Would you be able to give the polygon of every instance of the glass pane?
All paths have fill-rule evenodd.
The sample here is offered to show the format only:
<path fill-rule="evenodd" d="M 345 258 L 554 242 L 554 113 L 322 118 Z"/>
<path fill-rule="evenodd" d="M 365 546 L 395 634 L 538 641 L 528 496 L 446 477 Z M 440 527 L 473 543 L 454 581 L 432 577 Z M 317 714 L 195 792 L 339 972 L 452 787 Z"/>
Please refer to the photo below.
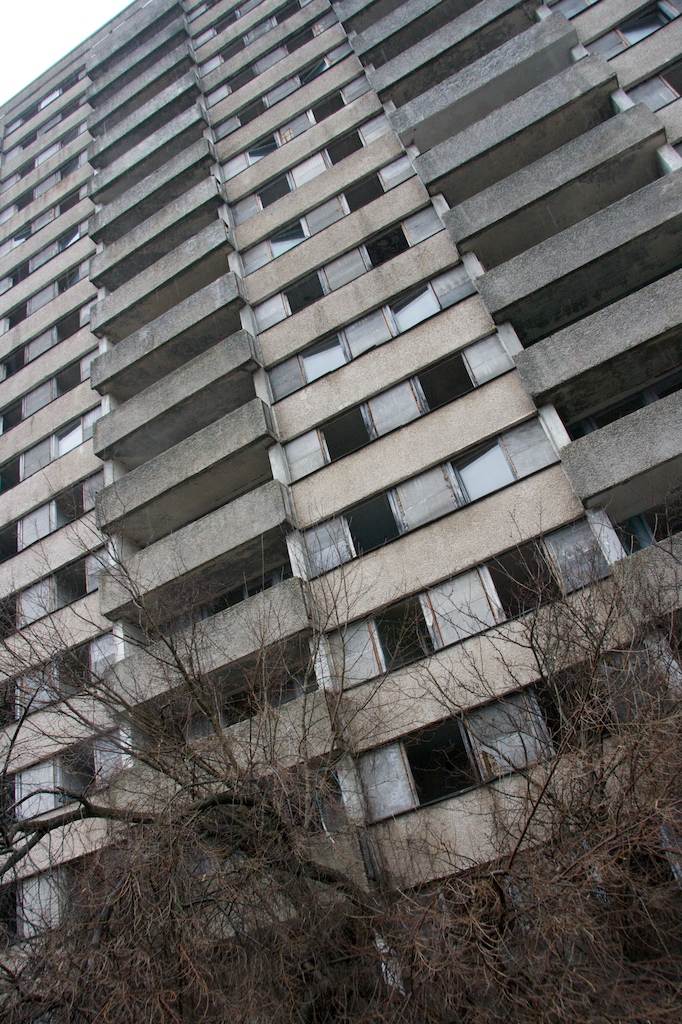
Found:
<path fill-rule="evenodd" d="M 325 464 L 325 459 L 319 435 L 317 430 L 312 430 L 285 445 L 284 448 L 289 468 L 290 478 L 292 482 L 302 478 Z"/>
<path fill-rule="evenodd" d="M 58 456 L 62 456 L 82 443 L 83 435 L 82 425 L 80 421 L 70 425 L 58 435 Z"/>
<path fill-rule="evenodd" d="M 23 401 L 23 417 L 26 418 L 41 409 L 52 401 L 53 393 L 53 382 L 50 380 L 45 382 L 37 388 L 25 395 Z"/>
<path fill-rule="evenodd" d="M 16 818 L 25 819 L 54 809 L 57 804 L 57 798 L 54 792 L 55 786 L 55 766 L 53 761 L 46 761 L 19 772 L 16 777 L 16 789 L 15 798 L 22 803 L 16 808 Z"/>
<path fill-rule="evenodd" d="M 345 337 L 353 357 L 357 357 L 364 352 L 389 340 L 392 336 L 384 311 L 380 309 L 344 328 Z"/>
<path fill-rule="evenodd" d="M 326 170 L 326 164 L 322 154 L 316 154 L 291 169 L 290 173 L 296 188 L 300 187 L 308 181 L 313 179 Z"/>
<path fill-rule="evenodd" d="M 26 362 L 33 360 L 46 351 L 55 343 L 53 331 L 49 330 L 35 338 L 26 345 Z"/>
<path fill-rule="evenodd" d="M 464 464 L 455 465 L 470 501 L 490 493 L 514 481 L 514 475 L 510 465 L 500 445 L 496 442 L 493 446 L 486 451 L 472 458 Z"/>
<path fill-rule="evenodd" d="M 235 224 L 240 224 L 244 222 L 261 211 L 261 207 L 256 195 L 251 195 L 240 201 L 233 206 L 233 212 Z"/>
<path fill-rule="evenodd" d="M 411 809 L 418 804 L 410 772 L 405 762 L 402 744 L 396 743 L 364 754 L 358 759 L 358 767 L 362 781 L 370 820 L 378 820 Z"/>
<path fill-rule="evenodd" d="M 35 670 L 17 680 L 15 691 L 15 698 L 16 716 L 20 717 L 25 714 L 35 711 L 56 699 L 57 695 L 52 664 L 51 663 Z"/>
<path fill-rule="evenodd" d="M 604 59 L 609 59 L 624 50 L 628 45 L 624 39 L 615 31 L 611 31 L 592 42 L 586 44 L 586 48 L 589 52 L 601 55 Z"/>
<path fill-rule="evenodd" d="M 292 93 L 297 89 L 297 83 L 294 78 L 289 78 L 268 92 L 264 94 L 263 98 L 267 106 L 270 107 Z"/>
<path fill-rule="evenodd" d="M 457 508 L 457 503 L 445 470 L 439 466 L 397 486 L 396 490 L 407 529 L 413 529 Z"/>
<path fill-rule="evenodd" d="M 32 296 L 28 303 L 28 310 L 29 314 L 37 311 L 53 299 L 56 296 L 55 285 L 56 284 L 52 283 Z"/>
<path fill-rule="evenodd" d="M 52 591 L 50 579 L 42 580 L 25 590 L 19 595 L 18 604 L 18 626 L 24 626 L 41 618 L 53 610 L 51 595 Z"/>
<path fill-rule="evenodd" d="M 305 381 L 298 358 L 294 357 L 272 368 L 268 372 L 274 399 L 278 400 L 304 386 Z"/>
<path fill-rule="evenodd" d="M 242 254 L 242 260 L 245 276 L 247 276 L 268 263 L 272 259 L 270 247 L 266 240 L 252 247 Z"/>
<path fill-rule="evenodd" d="M 414 172 L 410 160 L 406 155 L 381 168 L 378 173 L 385 191 L 394 187 L 413 176 Z"/>
<path fill-rule="evenodd" d="M 64 896 L 63 874 L 56 870 L 51 872 L 39 874 L 18 883 L 19 918 L 18 925 L 22 938 L 30 938 L 38 932 L 56 927 L 61 919 Z M 26 817 L 54 809 L 57 799 L 54 795 L 33 797 L 37 807 L 40 802 L 45 805 L 24 815 Z"/>
<path fill-rule="evenodd" d="M 330 289 L 335 290 L 364 274 L 367 270 L 360 249 L 354 249 L 324 266 L 323 270 Z"/>
<path fill-rule="evenodd" d="M 354 555 L 350 545 L 346 525 L 343 519 L 339 518 L 305 531 L 303 535 L 308 557 L 309 567 L 311 575 L 318 575 L 346 562 L 352 559 Z"/>
<path fill-rule="evenodd" d="M 504 445 L 519 478 L 523 477 L 557 461 L 558 457 L 551 444 L 539 420 L 535 419 L 516 427 L 502 436 Z"/>
<path fill-rule="evenodd" d="M 279 129 L 279 134 L 282 144 L 289 142 L 303 133 L 310 127 L 310 122 L 307 113 L 303 113 Z"/>
<path fill-rule="evenodd" d="M 630 19 L 621 26 L 621 32 L 631 46 L 635 44 L 665 25 L 669 19 L 659 10 L 652 10 Z"/>
<path fill-rule="evenodd" d="M 51 439 L 47 438 L 24 453 L 22 457 L 22 467 L 21 480 L 25 479 L 35 473 L 49 464 L 51 460 Z"/>
<path fill-rule="evenodd" d="M 368 92 L 370 87 L 366 77 L 363 75 L 344 87 L 342 91 L 343 98 L 347 104 Z"/>
<path fill-rule="evenodd" d="M 443 229 L 443 225 L 434 207 L 430 205 L 423 210 L 407 218 L 404 222 L 404 227 L 411 244 L 414 245 Z"/>
<path fill-rule="evenodd" d="M 629 97 L 636 103 L 643 102 L 650 110 L 655 111 L 665 106 L 677 98 L 677 93 L 666 84 L 662 79 L 657 76 L 628 90 Z"/>
<path fill-rule="evenodd" d="M 254 310 L 257 326 L 259 331 L 263 331 L 284 319 L 287 315 L 282 294 L 277 294 L 255 307 Z"/>
<path fill-rule="evenodd" d="M 442 644 L 447 645 L 484 630 L 495 624 L 496 618 L 478 571 L 474 570 L 430 589 L 427 594 Z"/>
<path fill-rule="evenodd" d="M 409 382 L 404 382 L 369 400 L 368 404 L 377 434 L 380 436 L 394 429 L 419 417 L 420 410 L 414 390 Z"/>
<path fill-rule="evenodd" d="M 401 333 L 407 330 L 440 311 L 440 307 L 432 290 L 429 286 L 425 286 L 419 291 L 393 303 L 391 307 L 398 329 Z"/>
<path fill-rule="evenodd" d="M 335 369 L 345 364 L 346 360 L 345 354 L 337 335 L 301 353 L 300 358 L 303 365 L 306 381 L 310 382 Z"/>
<path fill-rule="evenodd" d="M 273 259 L 286 252 L 297 245 L 307 237 L 301 222 L 296 222 L 281 229 L 270 238 L 270 242 Z"/>
<path fill-rule="evenodd" d="M 466 348 L 463 355 L 473 378 L 480 385 L 514 367 L 513 361 L 504 348 L 498 336 L 494 335 Z"/>
<path fill-rule="evenodd" d="M 546 536 L 545 541 L 548 550 L 557 568 L 565 590 L 568 593 L 589 583 L 608 575 L 609 569 L 597 540 L 587 520 L 582 520 Z"/>
<path fill-rule="evenodd" d="M 223 179 L 226 181 L 240 173 L 249 166 L 246 154 L 239 154 L 223 164 Z M 256 162 L 255 158 L 252 162 Z"/>
<path fill-rule="evenodd" d="M 102 490 L 104 485 L 103 472 L 99 472 L 83 481 L 83 511 L 87 512 L 91 510 L 95 507 L 95 496 Z"/>
<path fill-rule="evenodd" d="M 462 263 L 434 279 L 432 285 L 439 302 L 441 308 L 445 309 L 454 304 L 475 293 L 476 289 L 463 264 Z"/>
<path fill-rule="evenodd" d="M 18 546 L 20 550 L 48 535 L 51 531 L 51 505 L 49 503 L 41 506 L 20 520 L 18 535 Z"/>
<path fill-rule="evenodd" d="M 368 145 L 388 132 L 391 128 L 390 123 L 385 114 L 382 114 L 368 122 L 358 130 L 365 144 Z"/>
<path fill-rule="evenodd" d="M 344 212 L 339 199 L 335 197 L 322 205 L 315 208 L 306 215 L 306 219 L 310 233 L 314 234 L 329 226 L 344 217 Z"/>
<path fill-rule="evenodd" d="M 271 136 L 258 143 L 248 150 L 248 162 L 252 165 L 256 163 L 277 149 L 277 145 L 274 136 Z"/>
<path fill-rule="evenodd" d="M 330 634 L 328 638 L 338 684 L 348 686 L 375 676 L 383 669 L 377 658 L 370 625 L 365 621 L 359 621 L 347 625 L 343 631 Z"/>
<path fill-rule="evenodd" d="M 531 695 L 515 694 L 509 698 L 489 704 L 466 715 L 465 722 L 484 779 L 494 778 L 511 770 L 519 770 L 540 759 L 549 742 L 544 723 L 540 711 Z"/>

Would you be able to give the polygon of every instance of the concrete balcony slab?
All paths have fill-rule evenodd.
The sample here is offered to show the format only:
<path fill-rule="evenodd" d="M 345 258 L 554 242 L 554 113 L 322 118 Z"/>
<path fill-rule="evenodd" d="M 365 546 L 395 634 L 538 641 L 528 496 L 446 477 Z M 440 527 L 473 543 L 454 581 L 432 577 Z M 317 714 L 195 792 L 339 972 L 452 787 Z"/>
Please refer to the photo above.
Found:
<path fill-rule="evenodd" d="M 530 0 L 483 0 L 482 4 L 459 3 L 459 15 L 427 37 L 407 44 L 404 51 L 380 47 L 378 53 L 389 52 L 393 59 L 383 62 L 379 70 L 369 72 L 370 81 L 383 100 L 390 99 L 398 108 L 495 50 L 537 23 L 536 10 L 538 5 Z M 409 26 L 395 38 L 409 38 Z M 358 39 L 353 41 L 357 53 Z"/>
<path fill-rule="evenodd" d="M 202 138 L 182 151 L 142 180 L 102 207 L 89 221 L 89 234 L 96 241 L 103 241 L 109 246 L 123 236 L 132 232 L 139 224 L 171 205 L 193 187 L 208 177 L 210 165 L 216 160 L 211 143 Z"/>
<path fill-rule="evenodd" d="M 196 653 L 196 670 L 203 675 L 209 675 L 250 658 L 271 645 L 281 643 L 311 628 L 301 579 L 289 579 L 232 607 L 211 616 L 175 636 L 178 649 Z M 170 664 L 168 646 L 160 644 L 131 655 L 115 665 L 112 670 L 113 684 L 121 688 L 131 703 L 143 702 L 182 683 L 182 678 L 176 664 Z"/>
<path fill-rule="evenodd" d="M 393 126 L 404 145 L 415 144 L 422 153 L 479 121 L 500 107 L 503 98 L 508 101 L 518 97 L 570 67 L 572 62 L 571 51 L 579 42 L 575 30 L 562 15 L 552 15 L 457 73 L 434 86 L 390 115 Z"/>
<path fill-rule="evenodd" d="M 138 143 L 157 131 L 179 114 L 193 105 L 200 94 L 200 90 L 195 73 L 189 70 L 182 78 L 169 84 L 162 91 L 148 99 L 146 103 L 130 113 L 124 118 L 100 133 L 89 149 L 89 161 L 94 168 L 102 168 L 111 164 L 117 159 L 123 156 Z"/>
<path fill-rule="evenodd" d="M 174 17 L 166 26 L 153 33 L 149 39 L 141 39 L 137 48 L 128 53 L 117 63 L 102 73 L 90 72 L 91 83 L 88 93 L 91 104 L 96 107 L 111 101 L 134 81 L 142 78 L 147 70 L 154 66 L 162 57 L 188 41 L 184 19 Z"/>
<path fill-rule="evenodd" d="M 94 139 L 111 129 L 172 83 L 180 78 L 193 67 L 193 62 L 189 42 L 184 42 L 164 54 L 153 65 L 130 81 L 126 86 L 104 100 L 99 95 L 96 100 L 97 106 L 91 112 L 88 119 L 88 127 Z M 92 86 L 88 95 L 94 98 L 94 90 Z"/>
<path fill-rule="evenodd" d="M 87 68 L 89 76 L 93 80 L 100 77 L 115 64 L 117 67 L 129 52 L 134 52 L 141 44 L 154 38 L 160 29 L 177 20 L 181 19 L 184 13 L 178 0 L 159 0 L 152 5 L 146 5 L 124 20 L 117 20 L 109 32 L 94 44 L 88 53 Z"/>
<path fill-rule="evenodd" d="M 496 322 L 511 321 L 525 346 L 607 305 L 679 267 L 682 262 L 682 170 L 659 179 L 601 211 L 493 269 L 476 280 L 479 290 Z"/>
<path fill-rule="evenodd" d="M 120 567 L 112 567 L 100 576 L 100 606 L 103 615 L 109 618 L 137 618 L 138 613 L 133 600 L 143 598 L 150 608 L 156 601 L 166 600 L 172 592 L 178 593 L 184 588 L 192 588 L 195 597 L 199 588 L 218 584 L 227 591 L 247 579 L 253 579 L 267 567 L 284 564 L 288 558 L 284 536 L 291 523 L 283 489 L 277 481 L 270 481 L 126 558 Z"/>
<path fill-rule="evenodd" d="M 660 174 L 656 150 L 665 143 L 665 133 L 659 119 L 642 103 L 607 121 L 451 209 L 443 218 L 448 233 L 461 252 L 474 252 L 485 268 L 490 269 L 593 214 L 656 180 Z"/>
<path fill-rule="evenodd" d="M 253 372 L 258 365 L 255 349 L 255 340 L 245 331 L 240 331 L 192 359 L 100 419 L 95 425 L 94 447 L 100 458 L 116 459 L 129 469 L 133 469 L 246 403 L 255 397 Z"/>
<path fill-rule="evenodd" d="M 383 66 L 394 57 L 405 52 L 422 40 L 442 29 L 476 4 L 479 0 L 409 0 L 396 11 L 391 12 L 362 31 L 357 33 L 353 39 L 353 48 L 365 65 L 371 65 L 376 68 Z"/>
<path fill-rule="evenodd" d="M 90 195 L 98 203 L 109 203 L 139 183 L 201 138 L 206 128 L 204 113 L 199 106 L 195 104 L 152 133 L 95 175 L 90 181 Z"/>
<path fill-rule="evenodd" d="M 663 502 L 679 484 L 682 471 L 682 392 L 678 392 L 643 408 L 575 441 L 560 451 L 562 462 L 573 489 L 586 505 L 605 507 L 613 521 L 620 521 Z"/>
<path fill-rule="evenodd" d="M 91 330 L 99 336 L 105 336 L 119 342 L 180 303 L 207 283 L 215 280 L 228 271 L 227 255 L 231 250 L 226 226 L 222 220 L 217 219 L 195 236 L 191 237 L 93 307 L 91 319 Z"/>
<path fill-rule="evenodd" d="M 623 392 L 674 371 L 679 362 L 682 327 L 682 270 L 678 270 L 540 341 L 516 357 L 517 368 L 526 388 L 538 404 L 549 400 L 566 410 L 571 419 L 576 418 L 580 410 L 589 406 L 596 407 L 601 396 L 618 392 L 618 383 L 613 380 L 614 363 L 624 371 Z"/>
<path fill-rule="evenodd" d="M 109 533 L 117 532 L 138 545 L 149 544 L 271 478 L 271 471 L 267 451 L 273 442 L 271 423 L 267 408 L 258 398 L 212 423 L 133 470 L 105 489 L 98 498 L 98 517 L 101 528 Z"/>
<path fill-rule="evenodd" d="M 618 85 L 613 69 L 602 58 L 591 56 L 578 62 L 548 81 L 506 104 L 455 136 L 444 141 L 415 159 L 415 168 L 431 194 L 443 193 L 452 207 L 506 177 L 614 116 L 614 110 L 609 98 Z"/>
<path fill-rule="evenodd" d="M 140 273 L 216 221 L 219 208 L 225 202 L 220 186 L 214 176 L 208 175 L 187 192 L 132 229 L 123 237 L 109 245 L 91 260 L 90 279 L 99 286 L 103 285 L 110 290 L 117 289 L 131 278 Z"/>
<path fill-rule="evenodd" d="M 361 32 L 366 30 L 371 25 L 385 17 L 402 6 L 402 0 L 375 0 L 369 4 L 364 0 L 337 0 L 331 4 L 340 21 L 346 26 L 349 31 Z"/>
<path fill-rule="evenodd" d="M 241 328 L 239 311 L 245 303 L 242 280 L 231 272 L 216 281 L 194 293 L 158 318 L 129 336 L 120 344 L 93 361 L 91 372 L 91 384 L 102 393 L 112 393 L 123 402 L 183 365 L 190 359 L 210 348 L 223 338 L 233 334 Z"/>

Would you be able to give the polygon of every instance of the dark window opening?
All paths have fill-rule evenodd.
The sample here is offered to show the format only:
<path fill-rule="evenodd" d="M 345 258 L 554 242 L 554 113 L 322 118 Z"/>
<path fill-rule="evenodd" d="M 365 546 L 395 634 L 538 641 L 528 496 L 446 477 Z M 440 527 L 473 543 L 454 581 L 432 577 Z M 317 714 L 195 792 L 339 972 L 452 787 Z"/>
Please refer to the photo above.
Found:
<path fill-rule="evenodd" d="M 15 883 L 4 885 L 0 888 L 0 935 L 4 933 L 5 941 L 12 939 L 17 935 L 17 913 L 16 904 L 17 896 Z M 9 814 L 3 814 L 3 819 L 9 822 L 11 818 Z M 13 802 L 13 797 L 12 802 L 9 806 L 11 809 Z M 12 781 L 8 776 L 8 781 Z"/>
<path fill-rule="evenodd" d="M 18 550 L 17 543 L 17 524 L 14 523 L 0 530 L 0 562 L 4 561 L 16 554 Z"/>
<path fill-rule="evenodd" d="M 386 232 L 372 241 L 365 243 L 373 268 L 379 266 L 408 249 L 409 245 L 404 232 L 400 226 Z"/>
<path fill-rule="evenodd" d="M 396 522 L 387 494 L 381 494 L 355 507 L 346 514 L 347 519 L 356 550 L 358 555 L 371 551 L 396 538 L 400 535 L 400 530 Z"/>
<path fill-rule="evenodd" d="M 334 142 L 327 145 L 326 151 L 333 166 L 355 152 L 363 148 L 362 140 L 356 130 L 350 134 Z"/>
<path fill-rule="evenodd" d="M 240 123 L 243 126 L 254 120 L 258 116 L 265 111 L 266 108 L 261 98 L 244 107 L 241 111 L 238 112 L 237 116 Z"/>
<path fill-rule="evenodd" d="M 291 191 L 286 175 L 281 175 L 273 180 L 257 193 L 263 208 L 267 207 L 286 195 Z"/>
<path fill-rule="evenodd" d="M 456 354 L 433 367 L 419 373 L 418 378 L 430 410 L 434 410 L 471 391 L 474 387 L 461 354 Z"/>
<path fill-rule="evenodd" d="M 230 86 L 233 93 L 239 90 L 243 86 L 254 79 L 255 75 L 253 68 L 250 65 L 232 77 L 230 81 Z"/>
<path fill-rule="evenodd" d="M 81 381 L 80 362 L 75 362 L 67 367 L 56 376 L 56 393 L 58 397 L 66 393 L 76 387 Z"/>
<path fill-rule="evenodd" d="M 315 121 L 319 123 L 326 118 L 330 116 L 344 107 L 344 103 L 340 93 L 337 93 L 330 97 L 313 106 L 312 111 Z"/>
<path fill-rule="evenodd" d="M 297 33 L 288 39 L 286 43 L 286 48 L 289 54 L 291 54 L 315 38 L 312 29 L 308 28 Z"/>
<path fill-rule="evenodd" d="M 10 311 L 8 315 L 8 329 L 11 329 L 26 319 L 28 315 L 28 307 L 27 303 L 23 303 Z"/>
<path fill-rule="evenodd" d="M 312 81 L 326 70 L 327 66 L 324 60 L 320 60 L 314 64 L 309 66 L 299 73 L 299 78 L 301 86 L 305 85 Z"/>
<path fill-rule="evenodd" d="M 425 728 L 414 736 L 406 738 L 404 745 L 421 805 L 456 794 L 475 784 L 477 780 L 468 755 L 459 720 L 450 719 Z"/>
<path fill-rule="evenodd" d="M 87 592 L 86 570 L 84 560 L 81 560 L 55 572 L 54 577 L 56 589 L 56 602 L 58 608 L 74 602 L 86 596 Z"/>
<path fill-rule="evenodd" d="M 22 404 L 20 400 L 3 410 L 2 415 L 2 432 L 6 433 L 22 421 Z"/>
<path fill-rule="evenodd" d="M 348 204 L 350 211 L 353 212 L 365 206 L 380 196 L 385 195 L 377 175 L 373 175 L 351 186 L 344 190 L 344 195 Z"/>
<path fill-rule="evenodd" d="M 77 283 L 80 279 L 80 267 L 74 267 L 57 280 L 57 286 L 58 294 L 62 294 Z"/>
<path fill-rule="evenodd" d="M 14 287 L 27 278 L 30 273 L 30 265 L 28 260 L 18 266 L 11 275 L 12 281 L 12 286 Z"/>
<path fill-rule="evenodd" d="M 55 501 L 57 519 L 56 526 L 58 528 L 71 522 L 80 517 L 83 513 L 83 487 L 81 483 L 72 488 L 64 491 L 56 496 Z"/>
<path fill-rule="evenodd" d="M 56 324 L 56 329 L 57 341 L 60 342 L 75 334 L 80 328 L 80 311 L 77 310 L 65 317 Z"/>
<path fill-rule="evenodd" d="M 0 494 L 15 486 L 20 482 L 20 457 L 16 457 L 5 464 L 0 468 Z"/>
<path fill-rule="evenodd" d="M 385 657 L 386 668 L 390 671 L 411 663 L 433 652 L 433 646 L 418 598 L 414 597 L 384 611 L 375 617 L 375 623 Z"/>
<path fill-rule="evenodd" d="M 324 426 L 323 431 L 330 459 L 335 460 L 360 448 L 370 441 L 369 432 L 360 408 L 355 408 Z"/>
<path fill-rule="evenodd" d="M 18 211 L 25 209 L 33 200 L 33 191 L 31 190 L 21 195 L 21 196 L 16 199 L 15 204 Z"/>
<path fill-rule="evenodd" d="M 246 47 L 245 46 L 242 37 L 235 39 L 235 40 L 221 51 L 221 56 L 224 62 L 226 62 Z"/>
<path fill-rule="evenodd" d="M 15 632 L 17 627 L 17 606 L 16 595 L 12 595 L 0 600 L 0 636 L 4 638 Z"/>
<path fill-rule="evenodd" d="M 309 275 L 301 281 L 294 285 L 289 287 L 284 293 L 289 304 L 292 315 L 325 295 L 317 272 Z"/>
<path fill-rule="evenodd" d="M 20 346 L 8 355 L 3 364 L 5 378 L 7 378 L 15 373 L 25 365 L 25 351 L 24 346 Z"/>
<path fill-rule="evenodd" d="M 628 555 L 647 547 L 656 542 L 664 541 L 682 530 L 682 501 L 678 497 L 678 501 L 671 501 L 669 505 L 661 505 L 633 516 L 616 525 L 616 529 L 622 544 Z"/>
<path fill-rule="evenodd" d="M 536 544 L 527 544 L 499 556 L 488 565 L 498 596 L 507 617 L 512 618 L 523 614 L 535 608 L 542 602 L 557 599 L 561 594 L 556 580 Z"/>

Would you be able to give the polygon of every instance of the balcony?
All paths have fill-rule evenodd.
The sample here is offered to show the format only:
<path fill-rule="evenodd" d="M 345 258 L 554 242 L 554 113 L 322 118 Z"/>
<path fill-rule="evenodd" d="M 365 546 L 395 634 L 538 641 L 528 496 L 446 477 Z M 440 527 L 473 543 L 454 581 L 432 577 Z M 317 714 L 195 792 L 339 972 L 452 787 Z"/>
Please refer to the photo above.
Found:
<path fill-rule="evenodd" d="M 353 41 L 354 48 L 364 62 L 374 56 L 381 58 L 377 70 L 369 73 L 370 81 L 383 100 L 390 99 L 398 108 L 495 50 L 537 23 L 537 4 L 531 0 L 486 0 L 474 4 L 460 0 L 447 23 L 437 27 L 434 20 L 433 34 L 412 39 L 413 25 L 409 25 L 390 40 L 391 45 L 381 45 L 364 54 L 360 49 L 370 41 L 361 36 Z M 404 8 L 391 20 L 400 21 Z M 437 14 L 447 6 L 442 4 L 431 14 Z"/>
<path fill-rule="evenodd" d="M 181 303 L 207 283 L 214 281 L 228 271 L 227 255 L 231 250 L 226 226 L 222 220 L 217 219 L 197 235 L 188 239 L 112 293 L 99 301 L 92 309 L 91 330 L 99 336 L 106 336 L 115 342 L 119 342 Z"/>
<path fill-rule="evenodd" d="M 477 283 L 481 294 L 496 322 L 511 321 L 525 346 L 597 310 L 679 267 L 682 262 L 682 169 L 659 179 L 577 224 L 567 228 L 478 278 Z"/>
<path fill-rule="evenodd" d="M 575 441 L 560 451 L 564 468 L 575 492 L 587 506 L 604 506 L 613 521 L 618 522 L 665 501 L 678 484 L 682 473 L 682 392 L 678 391 Z"/>
<path fill-rule="evenodd" d="M 561 409 L 567 419 L 576 418 L 580 411 L 615 393 L 635 388 L 646 380 L 653 380 L 673 371 L 679 363 L 680 334 L 682 330 L 682 270 L 678 270 L 540 341 L 516 357 L 517 368 L 526 388 L 538 405 L 551 400 Z"/>
<path fill-rule="evenodd" d="M 656 180 L 660 175 L 656 150 L 665 143 L 665 132 L 657 117 L 641 104 L 622 113 L 451 209 L 443 218 L 449 235 L 461 252 L 474 252 L 486 269 L 493 268 Z"/>
<path fill-rule="evenodd" d="M 617 87 L 615 71 L 599 57 L 587 57 L 559 73 L 553 78 L 503 105 L 454 137 L 447 139 L 415 159 L 415 168 L 431 194 L 443 193 L 452 207 L 526 166 L 615 115 L 609 98 Z"/>
<path fill-rule="evenodd" d="M 133 469 L 177 444 L 192 434 L 255 398 L 253 372 L 258 365 L 254 339 L 244 330 L 223 340 L 170 373 L 100 419 L 95 425 L 94 447 L 100 458 L 117 460 L 129 469 Z"/>
<path fill-rule="evenodd" d="M 180 21 L 184 12 L 177 0 L 159 0 L 151 6 L 146 5 L 134 13 L 130 14 L 126 20 L 113 25 L 108 34 L 96 42 L 89 52 L 87 66 L 89 77 L 94 80 L 98 79 L 115 65 L 117 72 L 121 70 L 120 64 L 143 45 L 156 39 L 160 29 Z"/>
<path fill-rule="evenodd" d="M 91 261 L 90 278 L 98 286 L 103 285 L 109 290 L 115 290 L 140 273 L 216 221 L 218 212 L 224 201 L 220 186 L 212 175 L 207 174 L 205 178 L 183 195 L 131 229 L 125 236 L 110 244 Z"/>
<path fill-rule="evenodd" d="M 100 576 L 100 603 L 102 614 L 111 619 L 128 618 L 134 621 L 138 616 L 140 598 L 151 612 L 158 604 L 167 608 L 170 599 L 180 609 L 189 594 L 194 596 L 212 587 L 227 591 L 244 582 L 288 561 L 285 533 L 291 526 L 283 488 L 275 481 L 270 481 L 141 550 L 126 557 L 122 567 L 108 570 Z"/>
<path fill-rule="evenodd" d="M 156 382 L 194 357 L 210 348 L 223 338 L 237 332 L 241 327 L 240 310 L 244 304 L 243 283 L 235 274 L 228 273 L 211 284 L 200 289 L 149 324 L 130 335 L 121 344 L 94 360 L 91 370 L 91 385 L 104 394 L 114 394 L 119 400 L 124 401 Z"/>
<path fill-rule="evenodd" d="M 139 546 L 153 542 L 270 479 L 272 475 L 267 450 L 274 443 L 268 410 L 258 398 L 201 429 L 132 471 L 104 490 L 98 498 L 98 518 L 100 527 L 108 533 L 117 532 Z"/>
<path fill-rule="evenodd" d="M 98 203 L 108 203 L 120 196 L 201 138 L 206 127 L 204 113 L 198 105 L 194 105 L 177 116 L 137 144 L 92 178 L 90 184 L 90 195 Z"/>
<path fill-rule="evenodd" d="M 89 219 L 89 235 L 96 241 L 102 240 L 107 246 L 130 233 L 142 222 L 161 212 L 195 186 L 208 177 L 210 165 L 216 160 L 211 143 L 205 139 L 200 139 L 188 148 L 183 150 L 155 171 L 103 207 Z"/>
<path fill-rule="evenodd" d="M 167 85 L 163 90 L 113 125 L 99 121 L 100 132 L 90 148 L 89 159 L 92 167 L 101 168 L 111 165 L 114 161 L 123 156 L 137 144 L 161 128 L 175 117 L 194 104 L 200 93 L 196 77 L 193 71 L 188 71 L 182 78 Z"/>
<path fill-rule="evenodd" d="M 552 15 L 452 76 L 432 87 L 391 114 L 392 124 L 404 145 L 415 144 L 422 153 L 484 118 L 504 104 L 520 96 L 572 65 L 571 50 L 579 43 L 575 30 L 562 15 Z"/>

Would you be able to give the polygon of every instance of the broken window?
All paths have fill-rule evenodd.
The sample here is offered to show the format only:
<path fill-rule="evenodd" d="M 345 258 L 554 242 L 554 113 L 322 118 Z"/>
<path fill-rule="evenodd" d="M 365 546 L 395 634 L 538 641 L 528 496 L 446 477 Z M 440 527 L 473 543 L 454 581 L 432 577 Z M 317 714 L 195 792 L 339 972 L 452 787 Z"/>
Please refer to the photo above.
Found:
<path fill-rule="evenodd" d="M 346 515 L 356 552 L 360 555 L 369 552 L 398 537 L 401 531 L 397 523 L 388 494 L 384 493 L 353 507 Z"/>
<path fill-rule="evenodd" d="M 411 663 L 432 652 L 433 646 L 418 598 L 412 598 L 392 606 L 375 616 L 374 622 L 382 650 L 385 668 L 389 671 Z"/>
<path fill-rule="evenodd" d="M 370 436 L 366 421 L 361 409 L 358 407 L 326 424 L 324 428 L 324 436 L 329 457 L 333 461 L 356 450 L 369 442 Z"/>
<path fill-rule="evenodd" d="M 551 745 L 542 716 L 532 691 L 524 691 L 474 710 L 460 717 L 450 718 L 427 726 L 393 743 L 362 755 L 357 762 L 364 789 L 369 819 L 374 821 L 459 794 L 475 785 L 487 782 L 511 771 L 521 770 L 551 753 Z"/>

